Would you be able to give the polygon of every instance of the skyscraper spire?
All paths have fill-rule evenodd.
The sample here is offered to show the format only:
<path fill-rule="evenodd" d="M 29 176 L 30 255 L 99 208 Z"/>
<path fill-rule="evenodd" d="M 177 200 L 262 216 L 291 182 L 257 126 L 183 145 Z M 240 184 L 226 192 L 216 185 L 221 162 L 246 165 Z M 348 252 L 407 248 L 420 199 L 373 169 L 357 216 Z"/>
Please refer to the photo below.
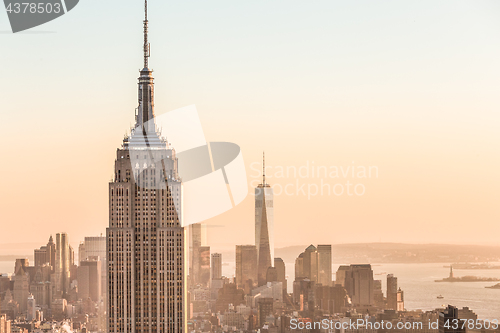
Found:
<path fill-rule="evenodd" d="M 266 176 L 265 171 L 266 173 L 265 160 L 265 152 L 263 152 L 263 164 L 262 169 L 263 167 L 262 179 L 262 183 L 261 183 L 257 186 L 260 188 L 266 187 L 270 187 L 270 185 L 266 183 Z"/>
<path fill-rule="evenodd" d="M 265 186 L 266 185 L 265 178 L 265 152 L 263 152 L 263 183 L 261 183 Z"/>
<path fill-rule="evenodd" d="M 144 66 L 140 73 L 138 88 L 139 88 L 138 95 L 138 100 L 139 104 L 138 111 L 136 115 L 136 128 L 142 128 L 142 133 L 154 133 L 156 130 L 154 122 L 154 90 L 152 72 L 148 66 L 148 59 L 150 56 L 150 44 L 148 41 L 148 2 L 145 0 L 144 5 L 144 44 L 143 46 Z"/>
<path fill-rule="evenodd" d="M 145 13 L 145 18 L 143 22 L 144 24 L 144 47 L 143 52 L 144 50 L 144 68 L 148 68 L 148 59 L 150 55 L 150 45 L 148 41 L 148 20 L 147 16 L 148 12 L 147 5 L 147 0 L 145 0 L 145 7 L 144 5 Z"/>

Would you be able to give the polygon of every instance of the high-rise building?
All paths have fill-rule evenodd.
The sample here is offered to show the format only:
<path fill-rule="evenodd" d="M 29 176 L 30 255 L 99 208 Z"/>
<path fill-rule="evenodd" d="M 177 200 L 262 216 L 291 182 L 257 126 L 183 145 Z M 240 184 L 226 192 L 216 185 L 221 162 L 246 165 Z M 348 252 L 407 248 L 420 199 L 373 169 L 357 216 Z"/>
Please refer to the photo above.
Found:
<path fill-rule="evenodd" d="M 19 267 L 16 271 L 15 275 L 13 278 L 14 284 L 14 288 L 13 293 L 14 299 L 19 305 L 19 310 L 24 313 L 27 309 L 27 302 L 29 294 L 29 277 L 22 265 L 19 265 Z"/>
<path fill-rule="evenodd" d="M 100 261 L 105 261 L 107 253 L 106 252 L 106 237 L 102 236 L 98 236 L 94 237 L 84 237 L 84 249 L 85 253 L 79 257 L 81 262 L 89 258 L 98 256 Z"/>
<path fill-rule="evenodd" d="M 76 289 L 72 290 L 70 289 L 74 287 L 73 281 L 74 282 L 75 282 L 77 278 L 77 269 L 78 267 L 74 260 L 77 260 L 75 256 L 75 252 L 72 246 L 70 244 L 69 246 L 69 259 L 70 277 L 69 281 L 70 285 L 68 291 L 71 292 L 72 296 L 76 296 Z"/>
<path fill-rule="evenodd" d="M 295 281 L 307 278 L 315 283 L 319 283 L 319 260 L 318 262 L 319 257 L 318 252 L 316 246 L 310 245 L 296 258 L 295 265 Z"/>
<path fill-rule="evenodd" d="M 211 278 L 212 280 L 216 279 L 217 280 L 222 278 L 222 254 L 218 253 L 213 253 L 211 256 Z"/>
<path fill-rule="evenodd" d="M 252 290 L 251 294 L 253 297 L 253 301 L 249 298 L 251 307 L 256 307 L 256 303 L 259 298 L 273 298 L 277 302 L 283 302 L 283 290 L 281 282 L 276 281 L 272 282 L 268 282 L 266 285 L 258 287 Z"/>
<path fill-rule="evenodd" d="M 404 304 L 404 292 L 399 287 L 396 297 L 396 311 L 400 312 L 401 311 L 405 311 Z"/>
<path fill-rule="evenodd" d="M 315 246 L 311 245 L 305 249 L 304 254 L 303 264 L 304 274 L 307 278 L 316 283 L 318 283 L 318 278 L 319 274 L 318 269 L 318 254 L 317 249 Z"/>
<path fill-rule="evenodd" d="M 28 322 L 29 322 L 35 319 L 36 315 L 36 302 L 34 296 L 31 294 L 29 294 L 27 301 L 27 316 L 26 318 Z"/>
<path fill-rule="evenodd" d="M 145 4 L 144 35 L 144 65 L 140 73 L 138 88 L 138 105 L 135 127 L 124 140 L 121 148 L 117 149 L 114 179 L 109 185 L 109 226 L 107 230 L 108 292 L 108 333 L 141 333 L 161 332 L 180 333 L 186 331 L 185 251 L 184 230 L 181 223 L 182 184 L 177 169 L 178 162 L 175 151 L 161 135 L 156 126 L 154 115 L 154 90 L 152 72 L 149 68 L 148 61 L 149 55 L 147 5 L 147 0 Z"/>
<path fill-rule="evenodd" d="M 329 314 L 340 313 L 345 308 L 348 303 L 348 299 L 347 292 L 341 285 L 329 286 L 324 286 L 319 284 L 315 286 L 314 294 L 316 306 L 320 309 Z"/>
<path fill-rule="evenodd" d="M 233 283 L 228 283 L 218 290 L 218 294 L 215 309 L 216 312 L 220 312 L 222 313 L 228 310 L 230 306 L 237 306 L 245 303 L 245 298 L 244 291 L 240 289 Z"/>
<path fill-rule="evenodd" d="M 202 244 L 202 225 L 199 223 L 193 224 L 188 227 L 189 249 L 189 254 L 188 258 L 189 264 L 189 281 L 191 286 L 195 286 L 198 282 L 199 278 L 200 255 L 200 248 Z"/>
<path fill-rule="evenodd" d="M 199 249 L 199 263 L 198 274 L 197 283 L 205 287 L 208 287 L 209 285 L 211 273 L 210 268 L 210 259 L 211 261 L 210 252 L 210 247 L 208 246 L 201 246 Z"/>
<path fill-rule="evenodd" d="M 439 313 L 439 333 L 466 333 L 466 326 L 462 325 L 455 325 L 454 320 L 459 322 L 459 309 L 449 304 L 448 307 Z"/>
<path fill-rule="evenodd" d="M 260 298 L 258 299 L 257 300 L 257 327 L 262 328 L 266 322 L 266 318 L 272 314 L 273 312 L 273 298 Z"/>
<path fill-rule="evenodd" d="M 237 287 L 244 290 L 246 294 L 249 294 L 252 289 L 256 286 L 257 282 L 257 253 L 256 246 L 252 245 L 236 245 L 236 270 L 235 274 L 236 278 L 236 283 Z"/>
<path fill-rule="evenodd" d="M 274 258 L 274 224 L 273 189 L 266 183 L 265 176 L 265 160 L 263 160 L 263 181 L 255 189 L 255 242 L 257 250 L 258 273 L 258 286 L 262 285 L 266 283 L 266 275 L 268 267 L 272 267 L 272 258 Z"/>
<path fill-rule="evenodd" d="M 52 301 L 52 294 L 50 278 L 51 274 L 51 267 L 47 262 L 45 265 L 36 268 L 37 270 L 34 278 L 30 285 L 30 292 L 33 296 L 36 301 L 36 305 L 43 310 L 48 310 Z"/>
<path fill-rule="evenodd" d="M 69 238 L 66 233 L 57 233 L 55 245 L 56 249 L 55 264 L 54 298 L 66 297 L 66 296 L 70 289 L 70 280 L 71 258 L 70 251 Z"/>
<path fill-rule="evenodd" d="M 56 271 L 55 270 L 56 252 L 56 244 L 54 243 L 52 235 L 50 235 L 49 240 L 47 244 L 47 254 L 50 260 L 50 264 L 52 268 L 52 272 Z"/>
<path fill-rule="evenodd" d="M 79 262 L 86 260 L 87 257 L 85 253 L 85 242 L 81 242 L 78 247 L 78 252 Z"/>
<path fill-rule="evenodd" d="M 281 282 L 283 287 L 283 294 L 286 295 L 287 293 L 287 284 L 286 273 L 286 269 L 284 261 L 280 258 L 274 258 L 274 267 L 276 268 L 277 276 L 277 281 Z"/>
<path fill-rule="evenodd" d="M 29 259 L 25 258 L 19 258 L 21 259 L 16 259 L 15 264 L 14 274 L 17 275 L 19 274 L 19 270 L 22 268 L 25 273 L 26 271 L 29 266 Z"/>
<path fill-rule="evenodd" d="M 325 286 L 331 286 L 332 282 L 332 245 L 318 245 L 317 249 L 318 255 L 318 283 L 319 283 Z"/>
<path fill-rule="evenodd" d="M 45 263 L 49 262 L 49 260 L 47 260 L 47 250 L 46 246 L 43 246 L 38 249 L 34 249 L 34 263 L 35 267 L 37 267 L 42 265 Z"/>
<path fill-rule="evenodd" d="M 101 282 L 101 297 L 105 300 L 107 289 L 107 275 L 106 270 L 107 264 L 106 237 L 102 236 L 96 236 L 92 237 L 85 237 L 83 242 L 79 248 L 79 254 L 80 261 L 85 261 L 91 258 L 97 257 L 100 262 L 101 268 L 101 278 L 99 279 Z"/>
<path fill-rule="evenodd" d="M 374 286 L 373 271 L 370 264 L 362 264 L 360 265 L 351 265 L 350 270 L 347 274 L 346 279 L 345 286 L 351 299 L 354 306 L 370 306 L 374 305 Z"/>
<path fill-rule="evenodd" d="M 374 289 L 374 305 L 380 308 L 386 308 L 386 304 L 382 288 L 382 280 L 374 280 L 374 285 L 373 283 Z"/>
<path fill-rule="evenodd" d="M 316 307 L 315 286 L 315 282 L 306 278 L 299 280 L 296 279 L 293 284 L 293 303 L 299 306 L 300 311 L 306 311 L 303 315 L 307 317 L 313 313 Z"/>
<path fill-rule="evenodd" d="M 304 254 L 303 252 L 296 258 L 294 267 L 295 271 L 295 281 L 302 280 L 300 279 L 306 278 L 305 274 L 304 273 L 304 265 L 303 260 Z"/>
<path fill-rule="evenodd" d="M 39 267 L 42 266 L 48 263 L 54 270 L 55 264 L 55 258 L 56 254 L 55 253 L 56 249 L 53 240 L 52 236 L 51 235 L 47 244 L 48 245 L 46 245 L 34 250 L 34 263 L 35 267 Z"/>
<path fill-rule="evenodd" d="M 75 265 L 75 255 L 73 247 L 70 245 L 68 245 L 69 249 L 69 265 L 70 267 L 74 265 Z"/>
<path fill-rule="evenodd" d="M 342 265 L 336 270 L 335 284 L 338 284 L 344 287 L 345 287 L 345 283 L 346 277 L 348 273 L 350 270 L 350 266 Z"/>
<path fill-rule="evenodd" d="M 7 319 L 7 315 L 3 314 L 1 314 L 0 317 L 0 333 L 11 333 L 11 324 L 10 320 Z"/>
<path fill-rule="evenodd" d="M 102 284 L 101 281 L 102 277 L 101 270 L 102 266 L 98 256 L 92 256 L 81 262 L 78 268 L 77 278 L 78 280 L 78 297 L 84 301 L 90 298 L 94 302 L 99 302 L 102 296 L 101 289 Z"/>
<path fill-rule="evenodd" d="M 386 294 L 387 300 L 387 304 L 386 308 L 388 309 L 397 310 L 397 298 L 398 288 L 397 277 L 396 277 L 392 274 L 388 274 L 387 277 L 387 290 Z"/>
<path fill-rule="evenodd" d="M 210 278 L 210 271 L 208 270 L 210 265 L 210 254 L 209 247 L 205 245 L 206 243 L 206 226 L 201 223 L 198 223 L 187 226 L 187 241 L 189 245 L 188 260 L 188 284 L 189 288 L 194 288 L 198 285 L 207 285 Z M 208 258 L 206 256 L 208 252 Z"/>
<path fill-rule="evenodd" d="M 267 271 L 266 274 L 266 283 L 273 282 L 278 282 L 278 278 L 277 269 L 274 267 L 270 266 Z"/>
<path fill-rule="evenodd" d="M 342 312 L 343 308 L 348 304 L 348 295 L 346 289 L 340 285 L 334 285 L 336 286 L 330 288 L 331 290 L 333 302 L 333 313 L 338 313 Z"/>

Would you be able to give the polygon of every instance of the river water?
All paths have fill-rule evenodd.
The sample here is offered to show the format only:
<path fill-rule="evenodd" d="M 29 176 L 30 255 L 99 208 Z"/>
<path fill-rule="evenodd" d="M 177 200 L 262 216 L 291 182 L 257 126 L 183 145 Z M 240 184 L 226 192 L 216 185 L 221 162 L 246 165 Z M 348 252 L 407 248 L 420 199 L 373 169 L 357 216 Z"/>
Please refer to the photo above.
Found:
<path fill-rule="evenodd" d="M 383 291 L 386 292 L 386 274 L 394 274 L 398 279 L 398 285 L 404 291 L 405 305 L 406 310 L 414 310 L 418 309 L 429 310 L 442 307 L 450 304 L 459 307 L 469 307 L 482 319 L 500 319 L 500 289 L 488 289 L 484 287 L 496 284 L 496 282 L 459 282 L 451 283 L 445 282 L 437 283 L 433 281 L 449 276 L 449 268 L 443 267 L 445 264 L 377 264 L 372 265 L 375 280 L 382 280 Z M 500 277 L 500 270 L 454 270 L 455 276 L 475 275 L 483 277 Z M 294 263 L 286 263 L 288 290 L 291 293 L 294 276 Z M 14 262 L 6 262 L 0 261 L 0 273 L 12 273 L 14 269 Z M 235 263 L 231 262 L 223 266 L 223 276 L 234 277 Z M 333 265 L 333 272 L 337 271 L 338 265 Z M 445 299 L 437 299 L 437 295 L 442 295 Z"/>
<path fill-rule="evenodd" d="M 444 282 L 438 283 L 433 281 L 449 277 L 449 268 L 442 267 L 446 264 L 375 264 L 371 266 L 374 272 L 374 279 L 382 281 L 384 295 L 386 291 L 386 274 L 394 274 L 398 279 L 398 285 L 404 292 L 405 306 L 406 310 L 431 310 L 451 304 L 460 308 L 469 307 L 482 319 L 500 319 L 500 289 L 488 289 L 484 287 L 494 285 L 498 282 L 458 282 L 452 283 Z M 495 277 L 500 278 L 500 270 L 454 270 L 455 277 L 470 275 L 485 277 Z M 289 294 L 293 290 L 294 268 L 294 263 L 286 263 Z M 230 277 L 234 276 L 235 266 L 233 262 L 223 267 L 223 275 Z M 335 273 L 340 265 L 333 265 L 332 269 Z M 438 299 L 437 295 L 442 295 L 444 299 Z"/>

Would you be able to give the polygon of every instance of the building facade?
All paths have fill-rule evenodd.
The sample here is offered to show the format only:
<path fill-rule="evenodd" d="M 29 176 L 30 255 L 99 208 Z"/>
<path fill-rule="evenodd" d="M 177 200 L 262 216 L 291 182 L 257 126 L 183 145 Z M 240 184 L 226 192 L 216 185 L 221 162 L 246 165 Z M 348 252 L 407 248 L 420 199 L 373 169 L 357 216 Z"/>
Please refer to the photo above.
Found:
<path fill-rule="evenodd" d="M 361 264 L 359 265 L 351 265 L 348 273 L 346 277 L 346 288 L 354 306 L 373 306 L 375 302 L 374 301 L 374 286 L 373 271 L 370 264 Z"/>
<path fill-rule="evenodd" d="M 397 277 L 396 277 L 392 274 L 388 274 L 387 277 L 387 290 L 386 294 L 387 300 L 387 304 L 386 308 L 388 309 L 397 310 L 397 300 L 398 288 Z"/>
<path fill-rule="evenodd" d="M 237 287 L 244 290 L 246 294 L 249 294 L 252 289 L 256 286 L 257 282 L 257 251 L 256 246 L 252 245 L 236 245 L 236 270 L 235 274 L 236 278 L 236 283 Z"/>
<path fill-rule="evenodd" d="M 149 54 L 147 8 L 146 2 L 146 16 L 144 22 L 144 67 L 140 72 L 138 87 L 138 105 L 135 127 L 129 136 L 125 138 L 121 148 L 117 149 L 114 180 L 109 183 L 109 225 L 107 229 L 108 321 L 108 333 L 140 332 L 170 332 L 175 333 L 186 332 L 185 251 L 185 234 L 181 223 L 182 215 L 182 184 L 178 175 L 176 152 L 161 135 L 155 124 L 154 113 L 154 92 L 152 72 L 148 65 Z"/>
<path fill-rule="evenodd" d="M 199 269 L 200 267 L 200 248 L 202 245 L 202 226 L 199 222 L 198 224 L 193 224 L 188 227 L 189 249 L 189 255 L 188 259 L 189 269 L 189 280 L 190 286 L 194 286 L 198 283 L 200 275 Z"/>
<path fill-rule="evenodd" d="M 303 252 L 296 258 L 295 263 L 295 280 L 298 280 L 306 278 L 314 282 L 315 283 L 319 283 L 319 254 L 316 247 L 312 244 L 306 248 L 304 252 Z"/>
<path fill-rule="evenodd" d="M 34 263 L 35 267 L 39 267 L 45 265 L 43 264 L 48 264 L 50 265 L 52 270 L 53 270 L 55 266 L 56 248 L 54 241 L 53 243 L 53 238 L 51 235 L 46 246 L 43 246 L 38 249 L 34 249 Z"/>
<path fill-rule="evenodd" d="M 55 245 L 56 245 L 55 265 L 54 288 L 54 298 L 58 298 L 65 297 L 69 291 L 70 287 L 70 280 L 71 258 L 71 251 L 69 243 L 69 236 L 65 233 L 57 233 Z"/>
<path fill-rule="evenodd" d="M 222 278 L 222 254 L 220 253 L 214 253 L 212 254 L 211 255 L 211 280 L 217 280 Z"/>
<path fill-rule="evenodd" d="M 101 289 L 102 284 L 101 281 L 102 276 L 101 269 L 102 266 L 98 256 L 94 256 L 80 262 L 77 273 L 78 285 L 78 295 L 80 299 L 85 300 L 89 298 L 94 302 L 99 302 L 102 296 Z"/>
<path fill-rule="evenodd" d="M 266 275 L 268 267 L 272 267 L 274 258 L 274 209 L 273 205 L 274 197 L 273 189 L 266 183 L 265 176 L 265 159 L 263 165 L 263 181 L 255 189 L 255 243 L 257 251 L 258 274 L 258 285 L 264 285 L 266 282 Z"/>
<path fill-rule="evenodd" d="M 93 237 L 85 237 L 84 242 L 80 244 L 79 251 L 79 255 L 80 261 L 85 261 L 90 259 L 95 260 L 96 256 L 100 262 L 101 268 L 101 278 L 99 279 L 101 282 L 101 294 L 100 294 L 103 299 L 106 299 L 107 285 L 107 275 L 106 271 L 107 263 L 106 237 L 102 236 L 97 236 Z"/>
<path fill-rule="evenodd" d="M 318 245 L 317 249 L 318 255 L 318 283 L 320 283 L 324 286 L 331 286 L 332 282 L 332 245 Z"/>
<path fill-rule="evenodd" d="M 465 333 L 467 327 L 464 325 L 456 325 L 456 321 L 460 323 L 459 318 L 460 320 L 459 313 L 459 309 L 449 304 L 443 311 L 439 312 L 439 333 Z"/>
<path fill-rule="evenodd" d="M 286 267 L 284 262 L 282 258 L 274 258 L 274 267 L 276 268 L 277 276 L 277 281 L 281 282 L 282 283 L 283 291 L 284 296 L 287 292 L 287 286 L 286 271 Z"/>

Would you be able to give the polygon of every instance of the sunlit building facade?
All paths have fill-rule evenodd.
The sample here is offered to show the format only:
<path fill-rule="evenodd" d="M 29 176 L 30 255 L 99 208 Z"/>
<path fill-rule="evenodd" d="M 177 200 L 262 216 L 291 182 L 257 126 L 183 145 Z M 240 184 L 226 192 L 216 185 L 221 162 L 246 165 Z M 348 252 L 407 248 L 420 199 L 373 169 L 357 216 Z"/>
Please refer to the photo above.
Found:
<path fill-rule="evenodd" d="M 175 333 L 186 332 L 185 317 L 186 313 L 184 229 L 181 225 L 182 211 L 182 185 L 177 173 L 177 160 L 175 151 L 161 135 L 155 124 L 154 113 L 154 93 L 152 71 L 148 68 L 149 47 L 147 31 L 147 8 L 144 23 L 144 67 L 140 72 L 138 88 L 139 104 L 136 115 L 136 124 L 130 135 L 124 139 L 122 147 L 117 150 L 113 180 L 109 184 L 109 225 L 107 229 L 108 321 L 108 332 L 170 332 Z"/>
<path fill-rule="evenodd" d="M 266 183 L 265 176 L 265 160 L 263 166 L 263 181 L 255 189 L 255 242 L 257 253 L 258 272 L 257 273 L 258 285 L 262 285 L 266 283 L 266 276 L 268 267 L 272 267 L 274 258 L 274 207 L 273 203 L 274 199 L 274 193 L 270 185 Z"/>

